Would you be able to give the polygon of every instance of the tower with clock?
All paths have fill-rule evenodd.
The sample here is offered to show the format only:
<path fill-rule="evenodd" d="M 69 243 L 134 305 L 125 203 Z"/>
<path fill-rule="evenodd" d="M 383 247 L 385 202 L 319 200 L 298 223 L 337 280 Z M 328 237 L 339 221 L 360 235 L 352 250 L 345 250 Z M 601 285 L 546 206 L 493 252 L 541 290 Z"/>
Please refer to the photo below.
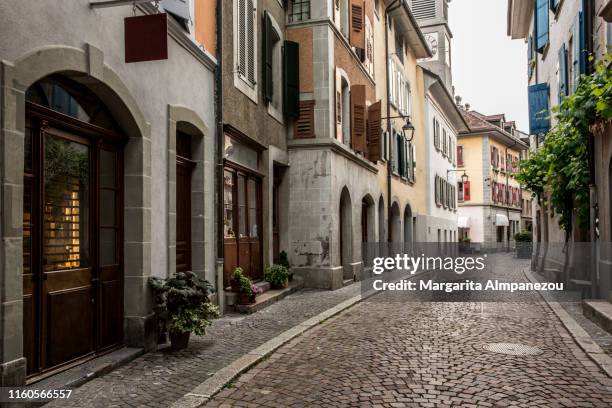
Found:
<path fill-rule="evenodd" d="M 452 34 L 448 22 L 448 4 L 452 0 L 408 0 L 412 12 L 418 23 L 433 54 L 431 58 L 419 60 L 419 64 L 438 75 L 452 94 L 452 57 L 451 46 Z"/>

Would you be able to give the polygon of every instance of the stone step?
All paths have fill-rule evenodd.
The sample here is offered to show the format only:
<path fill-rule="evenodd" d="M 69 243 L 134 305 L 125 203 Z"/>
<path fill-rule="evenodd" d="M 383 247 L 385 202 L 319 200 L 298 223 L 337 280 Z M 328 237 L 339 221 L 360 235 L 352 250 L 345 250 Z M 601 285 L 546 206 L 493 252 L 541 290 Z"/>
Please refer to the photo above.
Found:
<path fill-rule="evenodd" d="M 583 300 L 583 314 L 588 318 L 594 322 L 609 333 L 612 334 L 612 303 L 605 300 Z"/>
<path fill-rule="evenodd" d="M 270 290 L 271 288 L 271 286 L 269 282 L 265 281 L 262 281 L 254 283 L 254 285 L 260 288 L 263 292 L 264 293 Z"/>
<path fill-rule="evenodd" d="M 354 283 L 356 281 L 353 279 L 347 279 L 343 280 L 343 287 L 349 286 L 350 285 Z"/>
<path fill-rule="evenodd" d="M 237 312 L 246 314 L 250 314 L 262 309 L 282 299 L 290 294 L 295 292 L 304 287 L 303 280 L 296 277 L 290 282 L 288 287 L 284 289 L 271 289 L 256 297 L 255 303 L 247 305 L 241 305 L 235 304 L 234 307 Z"/>

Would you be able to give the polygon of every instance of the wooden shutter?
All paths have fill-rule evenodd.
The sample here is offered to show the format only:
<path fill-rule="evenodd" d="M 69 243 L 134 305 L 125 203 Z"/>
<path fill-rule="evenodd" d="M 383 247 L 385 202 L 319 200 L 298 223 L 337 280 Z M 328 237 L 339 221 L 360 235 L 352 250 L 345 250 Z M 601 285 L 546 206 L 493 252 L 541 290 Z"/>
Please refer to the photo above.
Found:
<path fill-rule="evenodd" d="M 246 77 L 247 68 L 246 55 L 247 51 L 246 46 L 246 19 L 247 17 L 244 11 L 245 7 L 246 0 L 238 0 L 238 43 L 237 68 L 239 75 Z"/>
<path fill-rule="evenodd" d="M 381 109 L 381 102 L 380 101 L 371 105 L 368 109 L 367 134 L 367 140 L 368 156 L 369 160 L 375 163 L 381 159 L 381 136 L 382 132 Z"/>
<path fill-rule="evenodd" d="M 469 181 L 465 181 L 463 184 L 463 200 L 465 201 L 469 201 L 470 199 L 470 183 Z"/>
<path fill-rule="evenodd" d="M 495 167 L 495 147 L 491 146 L 490 151 L 490 161 L 492 166 Z"/>
<path fill-rule="evenodd" d="M 549 38 L 549 7 L 548 0 L 536 0 L 535 9 L 535 17 L 536 39 L 536 49 L 541 52 L 544 48 L 548 42 Z"/>
<path fill-rule="evenodd" d="M 350 0 L 350 7 L 349 14 L 350 26 L 349 41 L 352 47 L 353 46 L 360 49 L 365 49 L 365 4 L 363 0 Z"/>
<path fill-rule="evenodd" d="M 284 48 L 283 58 L 284 68 L 284 91 L 283 100 L 284 112 L 287 117 L 296 118 L 300 115 L 300 102 L 299 97 L 300 93 L 299 86 L 300 81 L 299 68 L 299 44 L 291 41 L 284 41 Z"/>
<path fill-rule="evenodd" d="M 549 87 L 547 83 L 540 84 L 529 86 L 528 92 L 529 102 L 530 134 L 535 135 L 546 133 L 550 129 L 549 106 Z"/>
<path fill-rule="evenodd" d="M 247 78 L 251 84 L 255 85 L 256 81 L 255 74 L 255 38 L 256 22 L 255 17 L 256 13 L 254 9 L 254 4 L 253 0 L 246 0 L 246 50 L 247 54 L 246 58 Z"/>
<path fill-rule="evenodd" d="M 295 122 L 294 127 L 294 139 L 315 138 L 314 129 L 314 111 L 315 101 L 311 100 L 306 101 L 299 101 L 299 116 Z"/>
<path fill-rule="evenodd" d="M 263 92 L 264 102 L 272 101 L 273 95 L 273 42 L 274 38 L 273 33 L 273 28 L 271 19 L 267 11 L 264 11 L 263 18 L 263 28 L 262 32 L 263 36 L 262 42 L 263 46 L 263 58 L 264 62 L 263 77 Z"/>
<path fill-rule="evenodd" d="M 367 155 L 366 138 L 366 96 L 365 85 L 352 85 L 350 95 L 351 103 L 351 127 L 352 135 L 351 139 L 352 143 L 352 147 L 356 152 L 360 152 Z"/>
<path fill-rule="evenodd" d="M 457 148 L 457 164 L 458 166 L 462 166 L 464 165 L 463 158 L 463 146 L 458 145 Z"/>
<path fill-rule="evenodd" d="M 567 82 L 568 82 L 567 63 L 567 52 L 565 44 L 563 44 L 559 51 L 558 57 L 559 65 L 559 82 L 558 86 L 559 102 L 561 102 L 563 97 L 568 95 Z"/>

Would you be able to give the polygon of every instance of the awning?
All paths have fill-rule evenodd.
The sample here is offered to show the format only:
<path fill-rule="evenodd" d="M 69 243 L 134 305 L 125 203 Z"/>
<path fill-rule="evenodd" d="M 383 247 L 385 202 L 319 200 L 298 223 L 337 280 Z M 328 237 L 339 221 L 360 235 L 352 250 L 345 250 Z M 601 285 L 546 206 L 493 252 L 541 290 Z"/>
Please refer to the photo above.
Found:
<path fill-rule="evenodd" d="M 495 219 L 495 225 L 498 226 L 509 226 L 509 221 L 507 216 L 502 214 L 496 214 Z"/>
<path fill-rule="evenodd" d="M 458 227 L 461 228 L 469 228 L 469 217 L 460 217 L 462 216 L 458 217 Z"/>

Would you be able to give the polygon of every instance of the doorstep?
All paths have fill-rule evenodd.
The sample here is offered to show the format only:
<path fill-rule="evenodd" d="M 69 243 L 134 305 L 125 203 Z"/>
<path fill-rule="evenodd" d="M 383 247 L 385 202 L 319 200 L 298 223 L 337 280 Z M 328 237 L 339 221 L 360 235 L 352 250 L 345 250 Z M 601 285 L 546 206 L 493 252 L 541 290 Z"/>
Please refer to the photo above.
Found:
<path fill-rule="evenodd" d="M 97 377 L 99 377 L 129 362 L 139 356 L 145 351 L 141 348 L 124 347 L 100 356 L 39 381 L 28 385 L 28 388 L 39 389 L 60 389 L 75 388 Z"/>
<path fill-rule="evenodd" d="M 256 297 L 255 303 L 246 305 L 241 305 L 235 304 L 234 307 L 237 312 L 245 314 L 251 314 L 268 306 L 284 298 L 290 294 L 295 292 L 304 287 L 303 280 L 296 277 L 290 282 L 288 287 L 283 289 L 272 289 L 268 290 Z"/>
<path fill-rule="evenodd" d="M 612 303 L 605 300 L 583 300 L 583 311 L 584 315 L 594 322 L 609 333 L 612 334 Z"/>

